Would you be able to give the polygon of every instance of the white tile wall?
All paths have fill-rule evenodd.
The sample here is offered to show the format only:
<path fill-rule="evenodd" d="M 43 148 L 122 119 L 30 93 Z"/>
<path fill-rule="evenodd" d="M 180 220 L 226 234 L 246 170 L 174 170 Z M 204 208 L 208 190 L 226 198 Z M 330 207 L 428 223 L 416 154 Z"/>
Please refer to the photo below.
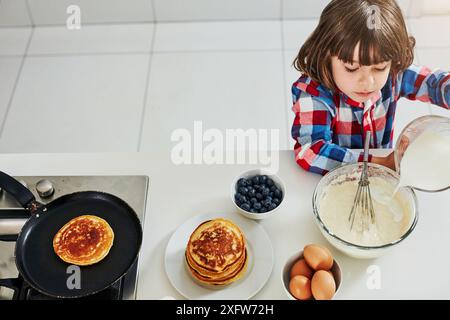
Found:
<path fill-rule="evenodd" d="M 411 5 L 410 10 L 411 16 L 435 15 L 446 15 L 450 14 L 450 2 L 447 0 L 411 0 Z"/>
<path fill-rule="evenodd" d="M 203 121 L 203 129 L 217 128 L 224 133 L 226 129 L 280 129 L 280 149 L 286 149 L 287 135 L 281 52 L 252 52 L 240 51 L 238 52 L 211 52 L 154 54 L 152 60 L 147 107 L 141 146 L 141 150 L 168 153 L 175 143 L 170 141 L 172 132 L 177 129 L 184 128 L 192 132 L 195 120 Z"/>
<path fill-rule="evenodd" d="M 79 5 L 81 12 L 81 23 L 119 23 L 154 22 L 154 17 L 151 0 L 61 0 L 28 0 L 33 21 L 37 25 L 65 25 L 66 21 L 69 16 L 66 11 L 70 5 Z"/>
<path fill-rule="evenodd" d="M 282 45 L 281 36 L 281 21 L 238 21 L 228 22 L 205 22 L 183 23 L 158 23 L 154 47 L 154 52 L 175 51 L 219 50 L 267 50 L 274 49 L 281 50 Z"/>
<path fill-rule="evenodd" d="M 281 23 L 277 20 L 263 22 L 230 22 L 158 24 L 155 38 L 154 53 L 152 60 L 147 107 L 141 146 L 141 150 L 155 150 L 168 153 L 173 144 L 170 139 L 172 131 L 180 127 L 192 131 L 195 119 L 203 121 L 204 129 L 213 128 L 219 129 L 225 134 L 225 129 L 267 129 L 274 128 L 280 130 L 280 148 L 285 150 L 287 141 L 286 114 L 284 103 L 282 60 Z"/>
<path fill-rule="evenodd" d="M 410 26 L 412 35 L 416 38 L 416 44 L 418 48 L 429 47 L 450 47 L 450 14 L 445 16 L 429 16 L 418 18 L 411 18 L 409 21 Z"/>
<path fill-rule="evenodd" d="M 34 23 L 38 25 L 47 25 L 64 24 L 68 16 L 66 12 L 67 7 L 72 4 L 79 5 L 82 10 L 82 23 L 117 23 L 156 22 L 233 20 L 292 19 L 318 18 L 323 10 L 330 0 L 247 0 L 243 1 L 235 0 L 222 1 L 218 0 L 1 0 L 2 4 L 0 11 L 0 26 L 28 26 Z M 397 0 L 405 16 L 418 17 L 423 15 L 448 14 L 450 9 L 450 3 L 446 0 L 414 0 Z M 31 10 L 31 17 L 29 17 L 27 10 L 27 1 Z"/>
<path fill-rule="evenodd" d="M 306 19 L 308 20 L 286 21 L 282 21 L 283 29 L 283 41 L 285 50 L 294 50 L 298 51 L 302 45 L 317 26 L 319 21 L 318 19 Z"/>
<path fill-rule="evenodd" d="M 82 152 L 136 151 L 145 92 L 145 81 L 148 69 L 149 55 L 109 55 L 101 56 L 28 57 L 25 62 L 0 142 L 0 151 L 5 152 Z"/>
<path fill-rule="evenodd" d="M 319 20 L 317 17 L 313 19 L 297 20 L 288 21 L 290 20 L 282 21 L 283 31 L 284 65 L 283 64 L 284 78 L 285 106 L 287 113 L 288 143 L 289 149 L 293 149 L 295 142 L 291 136 L 291 129 L 294 118 L 294 114 L 291 109 L 292 105 L 291 85 L 300 77 L 300 72 L 295 69 L 293 65 L 294 60 L 297 55 L 299 50 L 308 37 L 314 30 L 317 25 Z"/>
<path fill-rule="evenodd" d="M 428 1 L 426 2 L 423 0 L 426 3 L 424 7 L 423 14 L 426 15 L 449 15 L 450 13 L 450 2 L 447 0 L 433 0 L 434 4 L 430 6 Z"/>
<path fill-rule="evenodd" d="M 0 126 L 5 115 L 12 93 L 18 74 L 20 65 L 23 57 L 9 57 L 11 58 L 4 57 L 0 57 L 0 112 Z"/>
<path fill-rule="evenodd" d="M 243 20 L 280 19 L 281 15 L 280 9 L 281 5 L 280 0 L 229 0 L 225 1 L 221 0 L 153 0 L 156 20 L 159 22 L 168 21 L 173 21 L 224 20 Z"/>
<path fill-rule="evenodd" d="M 28 12 L 26 4 L 26 0 L 0 0 L 0 27 L 7 26 L 31 26 L 31 21 Z"/>
<path fill-rule="evenodd" d="M 101 53 L 150 52 L 154 29 L 154 24 L 127 24 L 125 25 L 91 25 L 83 26 L 78 30 L 70 30 L 65 27 L 35 27 L 33 37 L 28 51 L 28 55 L 44 54 L 54 54 Z"/>
<path fill-rule="evenodd" d="M 450 47 L 446 48 L 418 48 L 417 51 L 418 58 L 421 64 L 427 66 L 432 69 L 438 68 L 444 70 L 450 71 Z"/>
<path fill-rule="evenodd" d="M 285 59 L 284 72 L 285 70 L 286 81 L 289 86 L 293 84 L 300 76 L 300 72 L 294 68 L 293 64 L 294 60 L 299 52 L 296 50 L 285 50 L 284 55 Z M 291 102 L 292 98 L 291 100 L 289 96 L 289 99 Z"/>
<path fill-rule="evenodd" d="M 290 133 L 293 117 L 290 87 L 300 74 L 291 65 L 299 48 L 316 26 L 318 18 L 293 21 L 222 21 L 210 22 L 106 25 L 84 26 L 79 30 L 70 31 L 63 27 L 35 27 L 22 71 L 19 76 L 16 89 L 12 95 L 30 32 L 30 28 L 0 28 L 0 120 L 5 120 L 5 111 L 11 103 L 0 144 L 0 152 L 43 152 L 136 151 L 140 145 L 140 150 L 169 153 L 174 144 L 169 137 L 176 128 L 185 128 L 192 131 L 194 120 L 202 120 L 204 129 L 263 129 L 278 128 L 280 133 L 280 149 L 291 149 L 293 145 Z M 427 41 L 433 45 L 417 48 L 416 63 L 444 67 L 448 66 L 449 47 L 441 44 L 446 34 L 428 31 Z M 417 117 L 431 112 L 428 104 L 400 99 L 396 119 L 396 137 L 407 123 Z M 428 23 L 445 27 L 445 18 L 430 19 Z M 439 109 L 436 114 L 448 111 Z"/>
<path fill-rule="evenodd" d="M 9 55 L 24 55 L 26 47 L 30 38 L 32 28 L 15 28 L 9 27 L 7 28 L 0 28 L 0 56 Z"/>
<path fill-rule="evenodd" d="M 283 6 L 283 19 L 313 18 L 317 18 L 320 17 L 322 11 L 331 0 L 316 0 L 312 1 L 304 0 L 282 0 Z"/>
<path fill-rule="evenodd" d="M 414 0 L 397 0 L 397 2 L 402 10 L 404 16 L 407 17 L 411 15 L 411 6 Z"/>

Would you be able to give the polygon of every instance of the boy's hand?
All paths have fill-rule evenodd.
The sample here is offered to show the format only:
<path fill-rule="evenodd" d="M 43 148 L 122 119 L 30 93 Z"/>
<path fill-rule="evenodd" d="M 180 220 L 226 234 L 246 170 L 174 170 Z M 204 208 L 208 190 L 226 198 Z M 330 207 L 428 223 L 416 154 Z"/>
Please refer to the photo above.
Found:
<path fill-rule="evenodd" d="M 406 150 L 409 145 L 409 138 L 405 135 L 403 135 L 400 139 L 400 143 L 398 144 L 397 151 L 399 155 L 400 160 L 402 159 L 404 154 Z"/>
<path fill-rule="evenodd" d="M 374 163 L 382 165 L 396 171 L 395 163 L 394 152 L 391 152 L 388 156 L 384 157 L 377 157 L 373 156 L 371 162 Z"/>
<path fill-rule="evenodd" d="M 376 163 L 387 167 L 395 171 L 396 171 L 394 151 L 387 156 L 385 157 L 377 157 L 373 156 L 372 159 L 372 163 Z M 398 143 L 397 151 L 399 158 L 400 162 L 409 144 L 409 140 L 407 136 L 402 136 L 399 145 Z"/>

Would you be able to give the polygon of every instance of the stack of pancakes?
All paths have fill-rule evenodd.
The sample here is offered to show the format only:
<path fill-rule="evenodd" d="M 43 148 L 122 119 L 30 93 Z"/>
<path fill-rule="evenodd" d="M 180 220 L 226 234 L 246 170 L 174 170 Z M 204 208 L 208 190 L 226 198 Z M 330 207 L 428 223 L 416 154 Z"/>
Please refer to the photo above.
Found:
<path fill-rule="evenodd" d="M 243 276 L 246 272 L 248 259 L 245 238 L 241 230 L 232 221 L 220 218 L 216 219 L 210 220 L 204 222 L 197 227 L 191 235 L 185 253 L 187 266 L 193 278 L 203 285 L 218 287 L 230 284 Z"/>

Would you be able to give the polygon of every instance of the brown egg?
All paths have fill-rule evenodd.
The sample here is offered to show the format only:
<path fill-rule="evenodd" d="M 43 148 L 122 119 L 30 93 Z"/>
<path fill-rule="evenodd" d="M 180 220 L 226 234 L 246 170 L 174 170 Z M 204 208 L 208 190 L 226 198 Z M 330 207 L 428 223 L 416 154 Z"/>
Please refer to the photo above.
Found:
<path fill-rule="evenodd" d="M 333 265 L 333 258 L 330 251 L 326 248 L 319 245 L 311 244 L 304 247 L 304 257 L 307 263 L 312 269 L 316 270 L 330 270 Z"/>
<path fill-rule="evenodd" d="M 289 290 L 292 295 L 297 299 L 302 300 L 307 300 L 311 298 L 312 297 L 311 286 L 311 281 L 307 277 L 300 275 L 298 275 L 293 277 L 290 281 L 289 286 Z"/>
<path fill-rule="evenodd" d="M 310 279 L 312 278 L 314 271 L 308 265 L 304 259 L 299 259 L 301 260 L 296 261 L 294 265 L 292 266 L 290 276 L 292 278 L 297 275 L 302 275 Z"/>
<path fill-rule="evenodd" d="M 334 295 L 336 290 L 336 286 L 335 281 L 333 276 L 330 272 L 322 270 L 318 270 L 314 275 L 311 281 L 311 290 L 313 295 L 316 300 L 328 300 L 332 299 Z"/>

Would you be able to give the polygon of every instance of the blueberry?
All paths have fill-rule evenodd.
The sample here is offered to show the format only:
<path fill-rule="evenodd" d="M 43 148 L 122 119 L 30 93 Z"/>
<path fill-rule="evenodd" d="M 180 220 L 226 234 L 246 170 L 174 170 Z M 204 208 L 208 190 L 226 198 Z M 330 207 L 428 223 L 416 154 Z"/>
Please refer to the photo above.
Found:
<path fill-rule="evenodd" d="M 271 196 L 267 196 L 265 200 L 266 201 L 273 202 L 273 198 Z"/>
<path fill-rule="evenodd" d="M 263 199 L 263 195 L 260 193 L 256 193 L 256 197 L 258 200 L 262 200 Z"/>
<path fill-rule="evenodd" d="M 253 183 L 255 184 L 259 184 L 260 182 L 260 177 L 258 176 L 254 176 L 252 179 Z"/>
<path fill-rule="evenodd" d="M 244 187 L 248 186 L 248 180 L 244 178 L 240 178 L 237 183 L 237 186 L 240 187 Z"/>
<path fill-rule="evenodd" d="M 237 204 L 242 203 L 243 203 L 247 202 L 247 198 L 241 194 L 239 193 L 238 193 L 235 198 L 237 203 Z"/>
<path fill-rule="evenodd" d="M 261 185 L 257 184 L 255 185 L 253 185 L 253 186 L 256 191 L 260 191 L 261 189 Z"/>
<path fill-rule="evenodd" d="M 253 204 L 253 208 L 257 210 L 260 210 L 262 207 L 261 203 L 257 202 Z"/>
<path fill-rule="evenodd" d="M 272 179 L 268 178 L 266 182 L 266 185 L 270 187 L 274 185 L 274 183 Z"/>
<path fill-rule="evenodd" d="M 250 210 L 251 213 L 258 213 L 258 211 L 256 209 L 252 208 Z"/>
<path fill-rule="evenodd" d="M 262 203 L 262 204 L 265 208 L 269 208 L 272 202 L 270 201 L 264 200 Z"/>
<path fill-rule="evenodd" d="M 260 182 L 263 184 L 265 184 L 268 178 L 267 175 L 263 175 L 261 176 L 260 177 Z"/>
<path fill-rule="evenodd" d="M 279 205 L 281 202 L 279 198 L 274 198 L 273 200 L 273 204 L 274 203 L 277 205 Z"/>
<path fill-rule="evenodd" d="M 272 210 L 276 208 L 278 206 L 274 203 L 271 203 L 269 207 L 269 210 Z"/>
<path fill-rule="evenodd" d="M 281 190 L 277 189 L 274 193 L 274 197 L 282 199 L 280 198 L 282 198 L 282 194 Z"/>
<path fill-rule="evenodd" d="M 264 197 L 267 197 L 270 193 L 270 189 L 266 188 L 261 192 Z"/>
<path fill-rule="evenodd" d="M 250 199 L 250 203 L 254 204 L 255 203 L 259 201 L 254 197 Z"/>
<path fill-rule="evenodd" d="M 256 195 L 256 191 L 253 187 L 249 187 L 248 190 L 247 196 L 248 195 L 250 197 L 255 197 Z"/>
<path fill-rule="evenodd" d="M 248 188 L 246 187 L 239 187 L 238 192 L 239 190 L 239 193 L 243 195 L 247 195 L 248 191 Z"/>
<path fill-rule="evenodd" d="M 259 211 L 259 213 L 264 213 L 268 211 L 265 207 L 262 207 Z"/>
<path fill-rule="evenodd" d="M 240 206 L 243 210 L 247 211 L 251 211 L 249 210 L 251 209 L 249 204 L 248 203 L 244 203 Z"/>
<path fill-rule="evenodd" d="M 270 187 L 270 191 L 275 192 L 277 189 L 278 188 L 274 185 Z"/>
<path fill-rule="evenodd" d="M 274 192 L 271 191 L 269 194 L 269 196 L 273 198 L 274 196 Z"/>

